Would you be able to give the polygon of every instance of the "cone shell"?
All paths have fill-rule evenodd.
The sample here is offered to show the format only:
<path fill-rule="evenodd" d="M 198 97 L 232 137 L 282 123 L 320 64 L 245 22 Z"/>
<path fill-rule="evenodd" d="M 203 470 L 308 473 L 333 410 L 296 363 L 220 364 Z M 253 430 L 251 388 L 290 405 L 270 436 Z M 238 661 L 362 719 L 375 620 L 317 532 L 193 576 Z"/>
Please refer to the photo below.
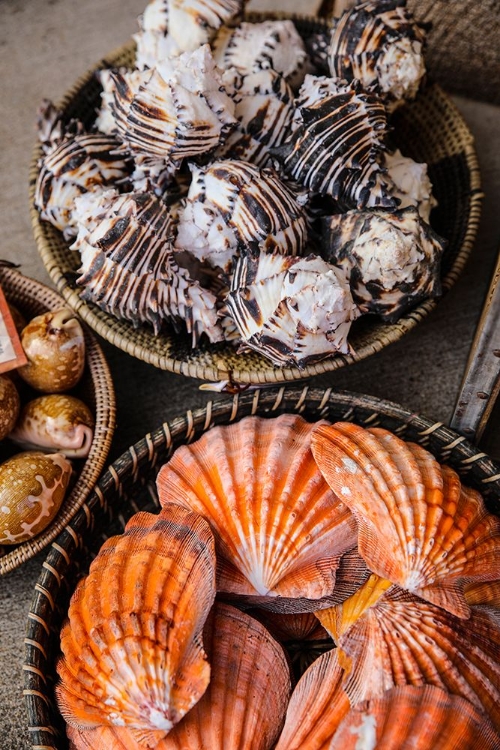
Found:
<path fill-rule="evenodd" d="M 102 725 L 128 727 L 144 744 L 158 742 L 202 696 L 210 680 L 210 670 L 201 640 L 203 626 L 215 596 L 215 559 L 212 533 L 203 519 L 177 505 L 168 505 L 159 516 L 139 512 L 128 523 L 124 534 L 107 540 L 92 564 L 88 576 L 80 582 L 71 600 L 68 620 L 61 630 L 61 647 L 63 654 L 57 667 L 60 678 L 56 691 L 59 708 L 67 723 L 78 728 L 90 728 Z"/>
<path fill-rule="evenodd" d="M 312 458 L 309 442 L 312 426 L 299 416 L 283 415 L 271 420 L 250 416 L 235 424 L 211 429 L 194 444 L 178 448 L 170 461 L 160 470 L 157 480 L 160 503 L 176 502 L 204 516 L 214 532 L 218 553 L 218 591 L 230 595 L 249 597 L 249 603 L 284 612 L 311 611 L 327 605 L 329 601 L 345 599 L 365 577 L 364 565 L 351 571 L 348 579 L 335 580 L 342 555 L 355 546 L 355 525 L 344 504 L 331 495 Z"/>
<path fill-rule="evenodd" d="M 312 450 L 319 467 L 336 495 L 344 500 L 357 519 L 359 531 L 358 549 L 370 569 L 379 575 L 461 617 L 467 617 L 470 611 L 462 591 L 466 580 L 484 581 L 500 579 L 500 520 L 487 511 L 481 496 L 477 491 L 462 486 L 458 475 L 449 467 L 440 465 L 428 451 L 413 443 L 406 443 L 388 431 L 377 428 L 367 429 L 348 423 L 338 423 L 332 426 L 318 426 L 312 436 Z"/>

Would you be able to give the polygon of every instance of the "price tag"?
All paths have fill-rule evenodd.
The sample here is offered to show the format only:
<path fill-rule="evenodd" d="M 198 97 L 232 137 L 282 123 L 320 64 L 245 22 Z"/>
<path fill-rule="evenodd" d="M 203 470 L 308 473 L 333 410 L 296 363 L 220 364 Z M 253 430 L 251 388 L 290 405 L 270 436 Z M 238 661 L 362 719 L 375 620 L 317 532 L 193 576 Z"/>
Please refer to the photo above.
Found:
<path fill-rule="evenodd" d="M 26 364 L 28 361 L 23 349 L 6 299 L 0 286 L 0 373 L 11 370 Z"/>

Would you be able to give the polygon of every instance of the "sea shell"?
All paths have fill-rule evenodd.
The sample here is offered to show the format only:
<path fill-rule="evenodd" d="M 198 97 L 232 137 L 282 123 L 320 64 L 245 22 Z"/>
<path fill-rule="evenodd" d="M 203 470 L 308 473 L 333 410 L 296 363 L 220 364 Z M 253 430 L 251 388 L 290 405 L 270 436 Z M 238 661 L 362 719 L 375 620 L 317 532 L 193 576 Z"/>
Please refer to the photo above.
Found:
<path fill-rule="evenodd" d="M 128 522 L 124 535 L 108 538 L 91 566 L 88 576 L 78 584 L 69 606 L 69 618 L 61 630 L 61 647 L 63 654 L 57 665 L 60 681 L 55 689 L 60 711 L 68 724 L 83 729 L 103 725 L 127 727 L 137 739 L 146 744 L 157 743 L 193 706 L 205 692 L 210 678 L 210 669 L 201 641 L 202 629 L 215 596 L 215 560 L 213 538 L 208 526 L 202 518 L 176 505 L 168 505 L 159 514 L 138 513 Z"/>
<path fill-rule="evenodd" d="M 423 300 L 441 295 L 440 266 L 446 242 L 423 221 L 415 207 L 411 206 L 399 211 L 350 211 L 345 214 L 334 215 L 323 220 L 324 237 L 323 242 L 325 260 L 342 269 L 348 275 L 354 300 L 362 313 L 378 314 L 387 322 L 395 322 L 410 309 Z"/>
<path fill-rule="evenodd" d="M 236 28 L 222 27 L 212 44 L 214 57 L 218 66 L 224 69 L 234 68 L 243 75 L 270 68 L 282 75 L 293 88 L 300 86 L 307 70 L 308 58 L 303 41 L 291 20 L 270 20 L 259 23 L 242 23 Z"/>
<path fill-rule="evenodd" d="M 354 8 L 348 10 L 332 25 L 329 52 L 330 75 L 350 80 L 359 79 L 365 88 L 376 85 L 382 94 L 391 102 L 414 98 L 425 74 L 425 66 L 423 56 L 426 25 L 416 22 L 406 7 L 406 0 L 370 0 L 356 4 Z"/>
<path fill-rule="evenodd" d="M 83 329 L 74 311 L 69 308 L 60 308 L 34 317 L 21 332 L 21 343 L 29 362 L 16 370 L 22 379 L 35 389 L 47 393 L 59 393 L 75 387 L 82 377 L 85 366 L 85 343 Z"/>
<path fill-rule="evenodd" d="M 242 161 L 227 160 L 214 162 L 206 168 L 193 168 L 193 177 L 186 204 L 180 212 L 178 230 L 175 247 L 181 250 L 187 250 L 198 259 L 227 271 L 231 270 L 233 257 L 243 250 L 262 248 L 269 252 L 273 251 L 290 255 L 301 254 L 307 238 L 306 218 L 300 201 L 290 186 L 285 185 L 273 170 L 263 169 Z"/>
<path fill-rule="evenodd" d="M 217 151 L 216 157 L 251 162 L 260 167 L 272 166 L 271 149 L 281 145 L 289 135 L 295 110 L 293 92 L 283 77 L 270 68 L 251 73 L 243 77 L 234 95 L 235 103 L 235 116 L 238 121 L 237 127 L 230 133 L 225 142 Z"/>
<path fill-rule="evenodd" d="M 25 404 L 15 427 L 8 437 L 25 449 L 38 449 L 46 451 L 62 452 L 66 457 L 77 458 L 82 458 L 88 455 L 93 440 L 95 420 L 88 406 L 79 399 L 73 396 L 65 394 L 52 394 L 41 396 Z"/>
<path fill-rule="evenodd" d="M 320 78 L 307 75 L 297 101 L 296 128 L 285 144 L 272 151 L 290 177 L 311 190 L 345 202 L 352 193 L 359 202 L 362 188 L 375 181 L 375 174 L 382 169 L 377 162 L 385 147 L 384 143 L 387 127 L 386 110 L 380 98 L 373 92 L 363 91 L 356 80 L 349 84 L 339 79 Z M 388 205 L 394 200 L 388 197 Z"/>
<path fill-rule="evenodd" d="M 0 440 L 2 440 L 11 432 L 15 425 L 19 415 L 21 407 L 19 393 L 14 383 L 11 378 L 5 375 L 0 375 Z"/>
<path fill-rule="evenodd" d="M 175 324 L 182 320 L 195 345 L 203 331 L 213 341 L 221 340 L 222 332 L 217 320 L 215 296 L 192 279 L 186 270 L 178 266 L 171 245 L 173 223 L 168 208 L 151 193 L 131 193 L 122 195 L 106 194 L 91 206 L 87 199 L 82 207 L 80 200 L 76 208 L 86 217 L 87 227 L 80 223 L 78 237 L 72 248 L 79 251 L 82 263 L 77 283 L 82 287 L 82 298 L 95 303 L 102 309 L 119 318 L 131 321 L 135 325 L 149 322 L 157 333 L 165 321 Z"/>
<path fill-rule="evenodd" d="M 353 301 L 349 286 L 342 271 L 327 263 L 317 256 L 311 255 L 305 258 L 295 258 L 262 252 L 258 255 L 241 257 L 236 263 L 226 303 L 227 312 L 237 326 L 240 336 L 246 347 L 261 353 L 277 365 L 294 365 L 301 367 L 316 363 L 338 352 L 348 353 L 350 349 L 347 339 L 352 322 L 359 314 Z"/>
<path fill-rule="evenodd" d="M 433 602 L 460 617 L 467 617 L 470 612 L 463 593 L 465 582 L 500 579 L 500 519 L 488 512 L 481 496 L 477 491 L 462 486 L 458 475 L 449 467 L 440 465 L 428 451 L 414 443 L 406 443 L 390 432 L 379 428 L 366 429 L 353 424 L 340 422 L 332 426 L 321 425 L 313 431 L 311 442 L 315 460 L 335 494 L 345 502 L 355 515 L 359 530 L 358 547 L 370 570 L 427 600 Z"/>
<path fill-rule="evenodd" d="M 469 605 L 480 605 L 484 604 L 493 606 L 500 609 L 500 580 L 490 581 L 476 581 L 470 581 L 465 585 L 464 590 L 465 599 Z"/>
<path fill-rule="evenodd" d="M 71 477 L 72 470 L 69 461 L 60 453 L 45 455 L 39 451 L 18 453 L 0 465 L 0 544 L 11 545 L 27 541 L 43 531 L 55 517 L 61 506 Z"/>
<path fill-rule="evenodd" d="M 218 592 L 246 598 L 247 603 L 283 612 L 306 612 L 325 606 L 334 599 L 341 601 L 364 580 L 366 570 L 361 562 L 357 571 L 351 567 L 348 578 L 336 577 L 342 555 L 355 546 L 356 533 L 352 518 L 343 503 L 334 499 L 317 468 L 310 452 L 309 441 L 312 425 L 296 415 L 284 415 L 271 420 L 251 416 L 231 425 L 213 428 L 194 443 L 178 448 L 170 461 L 161 468 L 157 478 L 160 503 L 176 502 L 202 515 L 209 523 L 215 535 L 218 554 Z"/>
<path fill-rule="evenodd" d="M 422 220 L 428 224 L 431 210 L 438 204 L 432 193 L 432 184 L 428 175 L 428 166 L 424 163 L 417 163 L 412 159 L 403 155 L 398 149 L 393 152 L 386 152 L 383 156 L 382 163 L 386 170 L 385 179 L 390 181 L 389 192 L 399 200 L 399 208 L 402 209 L 408 206 L 416 206 Z M 372 205 L 367 202 L 367 206 Z"/>
<path fill-rule="evenodd" d="M 117 71 L 110 74 L 113 85 L 113 101 L 110 106 L 117 128 L 117 135 L 133 153 L 161 159 L 178 165 L 183 158 L 194 157 L 214 150 L 224 139 L 236 122 L 234 115 L 234 102 L 225 92 L 220 75 L 216 68 L 208 44 L 192 52 L 185 53 L 171 60 L 160 61 L 154 69 L 128 75 Z"/>
<path fill-rule="evenodd" d="M 466 699 L 485 712 L 498 731 L 500 727 L 500 667 L 498 660 L 500 641 L 500 625 L 492 608 L 486 606 L 472 607 L 469 620 L 457 618 L 444 610 L 394 585 L 387 588 L 387 581 L 373 577 L 346 602 L 317 612 L 317 616 L 336 641 L 339 652 L 339 661 L 346 671 L 343 686 L 352 704 L 383 695 L 386 690 L 403 685 L 434 685 Z"/>

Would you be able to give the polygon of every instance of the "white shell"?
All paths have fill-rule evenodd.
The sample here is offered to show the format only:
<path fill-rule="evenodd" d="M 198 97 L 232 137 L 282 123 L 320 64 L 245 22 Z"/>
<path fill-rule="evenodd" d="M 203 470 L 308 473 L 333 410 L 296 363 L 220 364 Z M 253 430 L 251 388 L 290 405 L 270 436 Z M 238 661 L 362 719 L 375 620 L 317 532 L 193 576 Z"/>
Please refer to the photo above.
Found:
<path fill-rule="evenodd" d="M 432 184 L 429 178 L 427 164 L 416 162 L 412 159 L 403 155 L 400 150 L 392 152 L 385 153 L 383 157 L 383 164 L 387 172 L 387 177 L 391 181 L 390 193 L 400 201 L 399 206 L 402 209 L 409 206 L 416 206 L 423 221 L 429 223 L 430 211 L 438 204 L 432 193 Z"/>

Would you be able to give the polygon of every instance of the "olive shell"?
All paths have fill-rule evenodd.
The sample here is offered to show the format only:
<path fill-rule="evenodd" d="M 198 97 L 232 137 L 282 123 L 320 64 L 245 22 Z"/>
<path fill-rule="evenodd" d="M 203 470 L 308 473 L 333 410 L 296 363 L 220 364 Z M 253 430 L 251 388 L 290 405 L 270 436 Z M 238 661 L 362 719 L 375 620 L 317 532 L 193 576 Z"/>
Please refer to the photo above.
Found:
<path fill-rule="evenodd" d="M 21 336 L 21 342 L 29 362 L 18 370 L 22 378 L 35 389 L 49 393 L 59 393 L 73 388 L 79 381 L 83 373 L 85 362 L 85 347 L 83 330 L 73 311 L 68 308 L 61 308 L 33 318 L 23 330 Z"/>
<path fill-rule="evenodd" d="M 20 398 L 16 387 L 13 382 L 8 376 L 0 375 L 0 440 L 7 436 L 13 428 L 17 420 L 20 410 Z"/>
<path fill-rule="evenodd" d="M 20 543 L 31 539 L 45 529 L 57 514 L 61 505 L 71 476 L 71 463 L 60 453 L 45 455 L 41 452 L 25 452 L 12 457 L 0 465 L 0 544 L 11 545 Z"/>

